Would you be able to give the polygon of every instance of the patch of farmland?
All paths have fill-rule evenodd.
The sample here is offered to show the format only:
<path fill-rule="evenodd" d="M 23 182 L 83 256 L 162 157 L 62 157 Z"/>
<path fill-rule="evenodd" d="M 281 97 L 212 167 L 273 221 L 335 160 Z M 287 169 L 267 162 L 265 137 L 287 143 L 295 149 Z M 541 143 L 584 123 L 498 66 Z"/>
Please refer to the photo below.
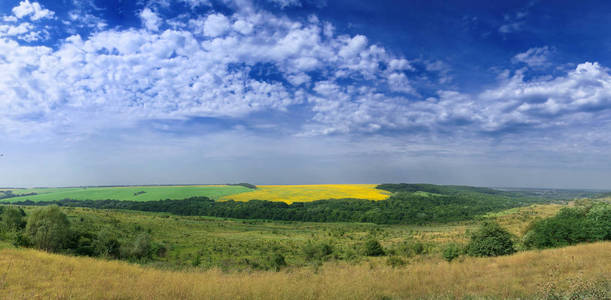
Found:
<path fill-rule="evenodd" d="M 247 201 L 255 199 L 259 200 L 280 201 L 287 203 L 300 202 L 307 202 L 324 199 L 338 199 L 351 198 L 375 200 L 384 200 L 391 196 L 389 192 L 382 190 L 376 189 L 377 184 L 326 184 L 322 185 L 258 185 L 256 190 L 252 190 L 245 193 L 235 194 L 223 197 L 219 200 L 224 200 Z"/>

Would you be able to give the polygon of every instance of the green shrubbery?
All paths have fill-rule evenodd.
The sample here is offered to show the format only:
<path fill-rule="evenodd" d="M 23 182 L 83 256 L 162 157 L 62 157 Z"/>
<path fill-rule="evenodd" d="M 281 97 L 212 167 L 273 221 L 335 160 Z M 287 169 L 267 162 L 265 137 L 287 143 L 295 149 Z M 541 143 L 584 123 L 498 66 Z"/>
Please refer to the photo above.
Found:
<path fill-rule="evenodd" d="M 570 208 L 563 208 L 556 216 L 541 220 L 532 223 L 529 229 L 523 238 L 523 243 L 526 248 L 536 248 L 540 249 L 545 248 L 558 247 L 571 245 L 583 242 L 591 242 L 605 240 L 611 240 L 611 205 L 603 202 L 598 203 L 594 203 L 587 201 L 582 201 L 578 206 Z"/>
<path fill-rule="evenodd" d="M 69 242 L 71 233 L 70 230 L 70 223 L 66 215 L 56 205 L 35 210 L 28 218 L 25 233 L 31 244 L 36 248 L 52 252 L 57 252 L 62 249 L 65 249 Z"/>
<path fill-rule="evenodd" d="M 462 248 L 458 245 L 454 243 L 452 243 L 445 246 L 442 251 L 442 255 L 445 260 L 449 262 L 457 258 L 461 255 L 462 251 Z"/>
<path fill-rule="evenodd" d="M 367 256 L 381 256 L 385 255 L 385 251 L 381 245 L 378 241 L 374 239 L 370 239 L 365 243 L 364 250 L 364 254 Z"/>
<path fill-rule="evenodd" d="M 514 245 L 511 234 L 504 229 L 496 222 L 484 222 L 477 231 L 472 234 L 469 244 L 467 245 L 466 252 L 471 256 L 493 256 L 508 255 L 513 253 L 516 251 Z"/>
<path fill-rule="evenodd" d="M 306 261 L 322 261 L 328 259 L 333 252 L 333 248 L 331 244 L 326 242 L 315 243 L 315 242 L 310 241 L 302 247 L 302 249 Z"/>
<path fill-rule="evenodd" d="M 12 207 L 1 207 L 0 218 L 0 239 L 11 241 L 15 246 L 32 247 L 51 252 L 56 252 L 87 256 L 94 256 L 110 258 L 120 258 L 141 261 L 149 260 L 155 255 L 162 257 L 167 251 L 164 245 L 152 242 L 150 234 L 146 232 L 141 232 L 129 243 L 122 245 L 115 234 L 106 228 L 99 230 L 82 225 L 75 227 L 71 223 L 65 213 L 58 206 L 48 206 L 33 210 L 26 219 L 23 209 Z M 81 216 L 80 222 L 84 221 Z"/>

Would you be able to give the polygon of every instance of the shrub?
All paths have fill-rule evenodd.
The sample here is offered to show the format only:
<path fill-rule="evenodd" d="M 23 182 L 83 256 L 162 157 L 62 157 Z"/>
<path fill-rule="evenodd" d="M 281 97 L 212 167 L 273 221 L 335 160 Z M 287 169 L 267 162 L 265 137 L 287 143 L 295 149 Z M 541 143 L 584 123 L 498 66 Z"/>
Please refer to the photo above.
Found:
<path fill-rule="evenodd" d="M 302 248 L 303 253 L 307 261 L 319 260 L 323 260 L 333 253 L 333 248 L 330 244 L 325 242 L 319 243 L 314 243 L 310 241 L 305 244 Z"/>
<path fill-rule="evenodd" d="M 472 234 L 470 242 L 467 247 L 467 253 L 471 256 L 493 256 L 508 255 L 515 252 L 514 243 L 513 243 L 511 234 L 501 227 L 498 223 L 492 222 L 484 222 L 479 229 Z"/>
<path fill-rule="evenodd" d="M 445 260 L 449 262 L 459 257 L 461 253 L 461 247 L 454 243 L 452 243 L 447 245 L 443 248 L 442 255 Z"/>
<path fill-rule="evenodd" d="M 388 256 L 387 261 L 386 260 L 387 265 L 392 266 L 393 268 L 406 265 L 407 262 L 402 258 L 398 256 L 390 255 L 392 256 Z"/>
<path fill-rule="evenodd" d="M 385 255 L 384 249 L 383 249 L 381 245 L 378 241 L 374 239 L 369 239 L 365 244 L 365 249 L 364 254 L 367 256 L 381 256 Z"/>
<path fill-rule="evenodd" d="M 76 246 L 75 253 L 79 255 L 90 256 L 94 256 L 95 252 L 91 235 L 89 234 L 85 234 L 87 235 L 83 235 L 79 236 Z"/>
<path fill-rule="evenodd" d="M 34 247 L 47 251 L 56 252 L 63 249 L 70 239 L 70 224 L 66 215 L 56 206 L 48 206 L 34 211 L 29 217 L 25 228 L 26 236 Z"/>
<path fill-rule="evenodd" d="M 196 267 L 200 265 L 201 263 L 201 257 L 200 253 L 196 253 L 193 258 L 191 262 L 191 265 L 194 267 Z"/>
<path fill-rule="evenodd" d="M 416 255 L 420 255 L 425 254 L 429 252 L 430 245 L 425 244 L 419 241 L 415 241 L 409 240 L 410 241 L 406 241 L 400 246 L 399 250 L 402 255 L 409 257 Z"/>
<path fill-rule="evenodd" d="M 278 253 L 274 253 L 270 258 L 270 265 L 271 269 L 276 270 L 274 271 L 279 271 L 281 267 L 283 267 L 287 265 L 285 258 L 282 254 Z"/>

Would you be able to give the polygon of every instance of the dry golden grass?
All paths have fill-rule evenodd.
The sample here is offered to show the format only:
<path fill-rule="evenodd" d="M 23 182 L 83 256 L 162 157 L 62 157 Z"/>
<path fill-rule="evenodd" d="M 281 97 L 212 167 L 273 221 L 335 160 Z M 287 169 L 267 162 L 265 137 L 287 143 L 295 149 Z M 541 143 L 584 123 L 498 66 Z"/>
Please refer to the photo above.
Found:
<path fill-rule="evenodd" d="M 541 292 L 573 292 L 593 288 L 608 294 L 611 265 L 611 242 L 606 242 L 542 251 L 523 252 L 512 256 L 492 258 L 466 258 L 461 261 L 450 263 L 435 259 L 412 263 L 404 267 L 394 268 L 384 265 L 384 259 L 358 265 L 327 263 L 316 272 L 312 268 L 291 269 L 281 272 L 225 273 L 215 270 L 198 273 L 194 272 L 172 272 L 140 267 L 122 262 L 70 257 L 50 254 L 33 250 L 9 249 L 0 250 L 0 298 L 5 299 L 379 299 L 385 297 L 392 299 L 419 298 L 462 298 L 466 296 L 505 298 L 534 298 Z"/>
<path fill-rule="evenodd" d="M 255 199 L 259 200 L 280 201 L 288 203 L 299 202 L 306 202 L 324 199 L 332 199 L 353 198 L 375 200 L 384 200 L 388 198 L 390 193 L 382 190 L 376 189 L 377 184 L 326 184 L 322 185 L 258 185 L 256 190 L 243 193 L 225 196 L 220 200 L 227 200 L 232 199 L 236 201 L 247 201 Z"/>
<path fill-rule="evenodd" d="M 551 217 L 557 214 L 566 205 L 554 204 L 541 204 L 537 205 L 533 205 L 525 207 L 520 207 L 509 210 L 495 218 L 499 224 L 508 230 L 508 231 L 517 236 L 522 236 L 530 224 L 537 219 L 542 219 Z"/>

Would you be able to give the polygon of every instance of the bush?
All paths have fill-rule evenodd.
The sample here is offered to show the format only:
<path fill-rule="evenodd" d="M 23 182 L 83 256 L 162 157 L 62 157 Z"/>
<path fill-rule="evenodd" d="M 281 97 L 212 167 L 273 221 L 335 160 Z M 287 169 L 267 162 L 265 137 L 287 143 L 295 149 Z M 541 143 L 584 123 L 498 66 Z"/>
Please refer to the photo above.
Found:
<path fill-rule="evenodd" d="M 28 239 L 34 247 L 44 250 L 54 252 L 62 250 L 70 240 L 70 224 L 66 215 L 56 206 L 51 206 L 37 209 L 29 216 L 25 230 Z"/>
<path fill-rule="evenodd" d="M 303 253 L 307 261 L 319 260 L 323 260 L 333 253 L 333 248 L 330 244 L 325 242 L 319 243 L 314 243 L 310 241 L 306 244 L 302 248 Z"/>
<path fill-rule="evenodd" d="M 407 264 L 407 262 L 402 258 L 398 256 L 390 255 L 392 256 L 388 256 L 387 261 L 386 260 L 387 265 L 394 267 L 392 268 L 403 266 Z"/>
<path fill-rule="evenodd" d="M 458 245 L 454 243 L 445 246 L 442 252 L 442 255 L 445 260 L 449 262 L 459 257 L 461 253 L 461 247 Z"/>
<path fill-rule="evenodd" d="M 95 255 L 95 251 L 91 234 L 85 234 L 79 236 L 76 244 L 75 253 L 79 255 L 88 256 L 93 256 Z"/>
<path fill-rule="evenodd" d="M 401 244 L 398 249 L 399 253 L 407 257 L 411 257 L 415 255 L 420 255 L 425 254 L 429 252 L 430 245 L 428 245 L 418 241 L 408 240 Z"/>
<path fill-rule="evenodd" d="M 501 227 L 498 223 L 492 222 L 485 222 L 477 231 L 472 234 L 470 242 L 467 247 L 467 253 L 471 256 L 493 256 L 508 255 L 515 252 L 514 243 L 513 243 L 511 234 Z"/>
<path fill-rule="evenodd" d="M 369 239 L 365 244 L 365 249 L 364 254 L 367 256 L 381 256 L 385 255 L 385 252 L 381 245 L 378 241 L 374 239 Z"/>
<path fill-rule="evenodd" d="M 285 258 L 282 254 L 278 253 L 274 253 L 270 258 L 269 260 L 271 269 L 278 271 L 283 267 L 287 265 Z"/>

